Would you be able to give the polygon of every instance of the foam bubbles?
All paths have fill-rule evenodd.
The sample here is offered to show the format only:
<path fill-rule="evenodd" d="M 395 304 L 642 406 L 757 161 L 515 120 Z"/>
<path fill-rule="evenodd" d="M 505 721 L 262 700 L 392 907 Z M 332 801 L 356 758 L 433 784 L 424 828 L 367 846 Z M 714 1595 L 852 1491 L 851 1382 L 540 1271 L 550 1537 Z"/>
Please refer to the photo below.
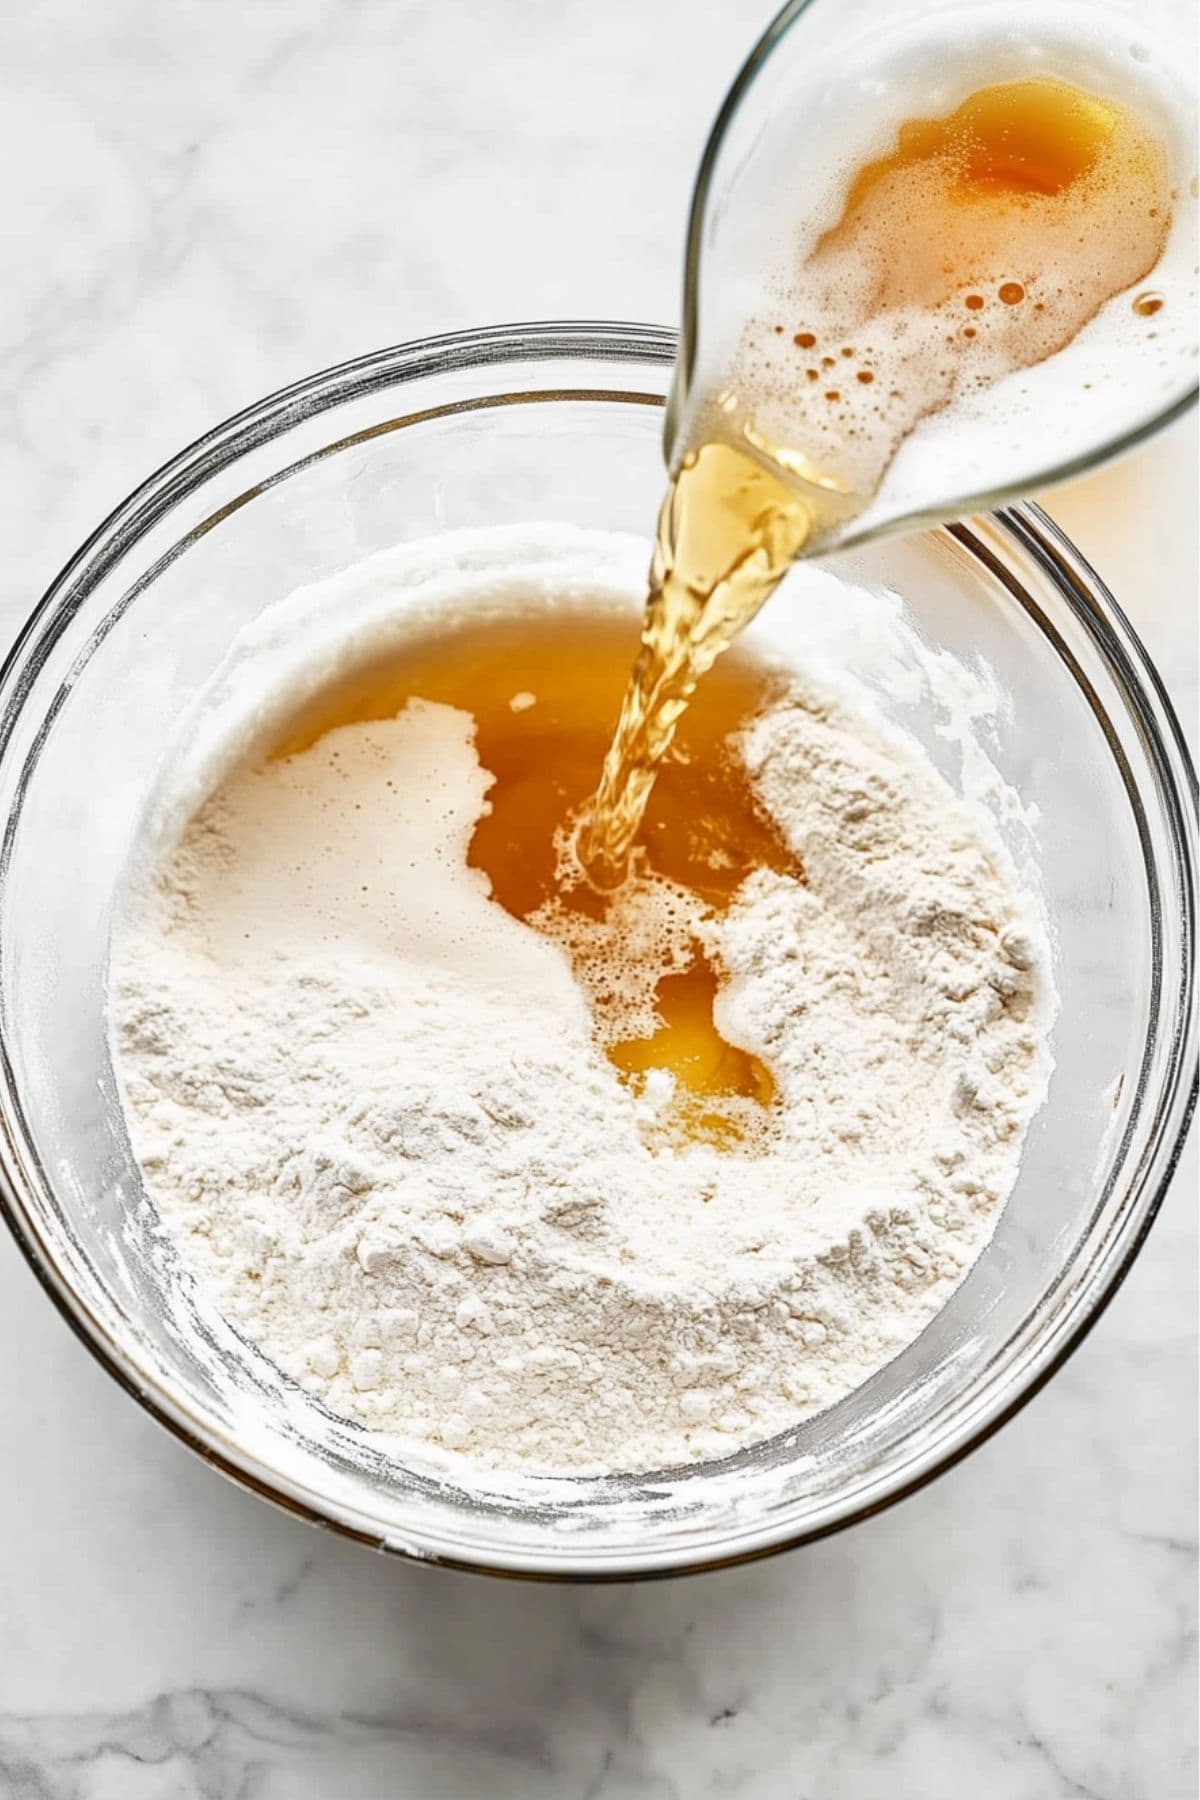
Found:
<path fill-rule="evenodd" d="M 1121 436 L 1174 403 L 1195 381 L 1195 159 L 1186 94 L 1174 85 L 1164 53 L 1118 35 L 1095 14 L 1062 6 L 1039 22 L 1015 9 L 1003 30 L 993 14 L 970 8 L 931 27 L 863 46 L 861 67 L 817 93 L 793 132 L 798 163 L 757 198 L 775 208 L 775 234 L 754 280 L 741 270 L 742 337 L 722 347 L 717 330 L 700 359 L 688 439 L 694 442 L 718 422 L 703 393 L 719 393 L 721 420 L 792 464 L 815 464 L 849 496 L 862 524 L 846 528 L 847 508 L 829 515 L 816 543 L 851 536 L 881 518 L 918 514 L 1025 482 Z M 778 136 L 769 155 L 786 168 L 786 139 Z"/>

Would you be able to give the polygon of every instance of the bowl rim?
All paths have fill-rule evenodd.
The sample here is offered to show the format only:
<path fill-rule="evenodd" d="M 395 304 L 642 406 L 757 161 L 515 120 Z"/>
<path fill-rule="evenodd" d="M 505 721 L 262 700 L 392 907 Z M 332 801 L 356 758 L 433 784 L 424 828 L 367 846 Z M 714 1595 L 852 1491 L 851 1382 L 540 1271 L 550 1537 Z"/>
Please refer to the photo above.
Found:
<path fill-rule="evenodd" d="M 470 1572 L 532 1579 L 595 1582 L 665 1577 L 746 1563 L 823 1538 L 884 1510 L 948 1471 L 1015 1416 L 1085 1339 L 1119 1289 L 1158 1214 L 1186 1139 L 1197 1096 L 1197 1014 L 1195 1004 L 1196 778 L 1180 725 L 1163 684 L 1133 628 L 1105 584 L 1057 525 L 1036 504 L 1024 502 L 986 515 L 994 530 L 1040 566 L 1100 654 L 1130 707 L 1171 830 L 1181 902 L 1182 1000 L 1158 1119 L 1122 1209 L 1137 1225 L 1074 1307 L 1049 1354 L 1029 1360 L 1016 1391 L 983 1406 L 916 1469 L 842 1514 L 804 1526 L 766 1523 L 732 1552 L 684 1548 L 649 1559 L 614 1550 L 600 1567 L 572 1561 L 569 1551 L 457 1556 L 412 1538 L 383 1537 L 362 1514 L 326 1503 L 305 1484 L 281 1474 L 203 1424 L 117 1341 L 68 1280 L 24 1195 L 6 1106 L 0 1108 L 0 1212 L 35 1275 L 75 1334 L 105 1370 L 148 1414 L 220 1473 L 291 1514 L 388 1553 Z M 12 735 L 42 657 L 133 542 L 214 475 L 296 425 L 336 405 L 417 379 L 464 369 L 559 359 L 670 365 L 678 335 L 668 328 L 614 321 L 525 321 L 410 340 L 321 370 L 266 396 L 215 426 L 158 468 L 116 506 L 66 562 L 18 631 L 0 667 L 0 765 L 8 756 Z M 0 1041 L 0 1074 L 10 1095 L 17 1089 L 7 1045 Z M 962 543 L 975 542 L 969 522 L 946 528 Z"/>

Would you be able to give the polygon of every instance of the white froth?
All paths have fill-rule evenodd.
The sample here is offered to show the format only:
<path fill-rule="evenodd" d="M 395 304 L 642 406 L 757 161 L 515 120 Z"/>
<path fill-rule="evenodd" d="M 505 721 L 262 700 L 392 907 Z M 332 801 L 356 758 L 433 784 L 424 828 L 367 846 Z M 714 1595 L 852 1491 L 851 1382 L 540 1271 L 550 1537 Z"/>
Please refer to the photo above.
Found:
<path fill-rule="evenodd" d="M 803 74 L 790 61 L 787 39 L 752 91 L 726 149 L 731 188 L 703 255 L 699 304 L 699 342 L 683 439 L 711 428 L 711 398 L 729 389 L 741 396 L 742 412 L 772 440 L 804 450 L 804 409 L 786 395 L 804 393 L 803 371 L 792 362 L 781 394 L 778 373 L 743 354 L 745 321 L 791 316 L 799 294 L 793 273 L 840 215 L 847 184 L 857 169 L 888 153 L 906 119 L 947 116 L 979 87 L 1048 74 L 1120 104 L 1154 131 L 1164 143 L 1175 204 L 1163 255 L 1144 281 L 1165 303 L 1151 322 L 1134 314 L 1129 290 L 1111 298 L 1064 349 L 1034 366 L 1002 375 L 983 391 L 966 389 L 914 428 L 899 448 L 871 505 L 847 526 L 833 527 L 824 541 L 852 541 L 891 521 L 962 511 L 994 494 L 1042 485 L 1101 447 L 1116 445 L 1193 393 L 1197 375 L 1197 167 L 1195 95 L 1183 46 L 1195 35 L 1194 12 L 1179 12 L 1178 31 L 1158 42 L 1137 15 L 1094 6 L 975 6 L 934 9 L 889 31 L 864 17 L 857 37 L 850 22 L 824 47 L 810 37 Z"/>

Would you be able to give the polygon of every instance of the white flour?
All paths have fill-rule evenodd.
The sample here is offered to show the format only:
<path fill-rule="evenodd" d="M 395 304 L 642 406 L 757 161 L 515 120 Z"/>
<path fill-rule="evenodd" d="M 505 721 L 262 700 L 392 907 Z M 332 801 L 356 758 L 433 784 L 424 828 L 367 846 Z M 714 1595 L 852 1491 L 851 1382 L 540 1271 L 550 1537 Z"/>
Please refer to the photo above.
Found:
<path fill-rule="evenodd" d="M 652 1468 L 728 1454 L 836 1401 L 917 1336 L 985 1245 L 1015 1174 L 1024 1129 L 1044 1090 L 1052 993 L 1044 935 L 984 812 L 963 805 L 921 755 L 796 677 L 790 696 L 750 730 L 743 750 L 763 799 L 802 860 L 808 883 L 761 872 L 709 933 L 730 979 L 718 1002 L 721 1031 L 768 1063 L 779 1094 L 769 1141 L 739 1152 L 654 1145 L 655 1098 L 634 1098 L 603 1055 L 562 951 L 493 904 L 465 852 L 488 789 L 465 713 L 414 702 L 395 720 L 343 728 L 285 763 L 236 758 L 254 733 L 244 719 L 214 794 L 194 807 L 217 767 L 215 730 L 173 785 L 191 822 L 159 828 L 113 948 L 112 1022 L 132 1139 L 153 1201 L 202 1285 L 233 1324 L 327 1406 L 401 1439 L 401 1455 L 458 1453 L 477 1466 L 547 1473 Z M 339 616 L 336 583 L 320 603 L 326 619 Z M 462 600 L 462 569 L 442 597 Z"/>

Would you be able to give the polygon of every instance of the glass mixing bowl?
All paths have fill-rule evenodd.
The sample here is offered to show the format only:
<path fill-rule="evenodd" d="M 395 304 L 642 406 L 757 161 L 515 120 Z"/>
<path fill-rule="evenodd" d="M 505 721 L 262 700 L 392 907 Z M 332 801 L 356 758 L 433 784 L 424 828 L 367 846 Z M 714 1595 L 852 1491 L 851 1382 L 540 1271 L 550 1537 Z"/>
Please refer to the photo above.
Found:
<path fill-rule="evenodd" d="M 218 1468 L 292 1510 L 385 1549 L 480 1569 L 544 1576 L 620 1577 L 725 1564 L 805 1541 L 867 1515 L 930 1479 L 1000 1425 L 1060 1364 L 1112 1296 L 1151 1223 L 1173 1169 L 1194 1092 L 1193 970 L 1195 867 L 1190 766 L 1161 683 L 1109 593 L 1052 524 L 1032 506 L 856 551 L 841 561 L 852 577 L 897 588 L 925 644 L 988 670 L 1004 700 L 989 728 L 988 755 L 1026 804 L 1002 829 L 1036 836 L 1061 992 L 1053 1081 L 992 1244 L 943 1311 L 911 1347 L 839 1406 L 719 1465 L 604 1480 L 562 1479 L 529 1504 L 473 1492 L 395 1464 L 355 1426 L 333 1419 L 204 1308 L 161 1239 L 129 1152 L 104 1033 L 104 970 L 113 899 L 144 801 L 178 719 L 242 628 L 288 591 L 386 546 L 451 528 L 548 519 L 649 534 L 661 492 L 661 413 L 675 349 L 671 333 L 633 326 L 565 325 L 488 330 L 399 347 L 310 378 L 224 423 L 149 479 L 83 545 L 28 621 L 0 680 L 0 1166 L 8 1221 L 47 1290 L 96 1356 L 147 1409 Z M 903 719 L 954 777 L 936 706 L 914 692 Z"/>

